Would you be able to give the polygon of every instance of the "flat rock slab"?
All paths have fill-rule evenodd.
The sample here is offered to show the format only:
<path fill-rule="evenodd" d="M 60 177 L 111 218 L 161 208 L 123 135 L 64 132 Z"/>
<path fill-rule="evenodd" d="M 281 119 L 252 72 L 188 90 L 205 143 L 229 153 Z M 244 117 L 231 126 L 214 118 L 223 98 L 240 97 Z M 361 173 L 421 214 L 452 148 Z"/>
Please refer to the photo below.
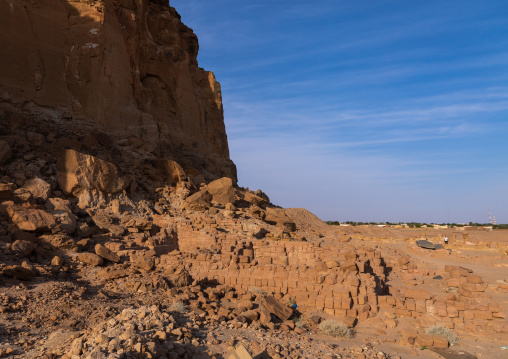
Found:
<path fill-rule="evenodd" d="M 443 349 L 431 348 L 433 349 L 428 349 L 438 354 L 444 358 L 447 359 L 478 359 L 478 357 L 474 355 L 468 353 L 461 350 Z"/>
<path fill-rule="evenodd" d="M 433 244 L 432 242 L 425 240 L 417 240 L 416 243 L 419 247 L 427 249 L 431 249 L 434 250 L 435 248 L 434 242 Z"/>

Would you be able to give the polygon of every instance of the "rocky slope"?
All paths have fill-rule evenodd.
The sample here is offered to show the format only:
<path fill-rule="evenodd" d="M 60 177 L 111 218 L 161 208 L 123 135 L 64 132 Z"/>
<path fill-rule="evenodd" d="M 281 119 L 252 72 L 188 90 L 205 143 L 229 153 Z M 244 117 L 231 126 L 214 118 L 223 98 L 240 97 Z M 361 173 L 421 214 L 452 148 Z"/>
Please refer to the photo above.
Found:
<path fill-rule="evenodd" d="M 85 135 L 90 128 L 99 129 L 122 139 L 140 138 L 146 151 L 153 156 L 177 160 L 185 169 L 203 174 L 208 179 L 226 176 L 236 181 L 236 169 L 230 159 L 224 123 L 220 86 L 212 73 L 199 68 L 197 63 L 198 41 L 193 31 L 181 22 L 179 14 L 164 1 L 148 0 L 97 1 L 89 0 L 44 0 L 38 1 L 10 0 L 0 2 L 0 103 L 0 124 L 5 124 L 9 117 L 34 115 L 57 122 L 60 127 L 79 127 Z"/>
<path fill-rule="evenodd" d="M 498 303 L 508 288 L 506 282 L 496 284 L 458 263 L 428 267 L 417 259 L 423 249 L 409 245 L 405 251 L 381 241 L 382 233 L 332 228 L 304 209 L 285 210 L 270 203 L 266 194 L 236 186 L 234 166 L 228 158 L 219 88 L 212 75 L 196 67 L 197 39 L 165 1 L 44 1 L 0 0 L 0 111 L 0 357 L 39 358 L 243 358 L 357 358 L 396 359 L 413 357 L 434 358 L 419 348 L 447 351 L 454 340 L 425 330 L 430 326 L 453 330 L 462 337 L 482 334 L 483 353 L 492 352 L 498 343 L 487 343 L 486 337 L 501 341 L 508 337 L 504 307 Z M 459 235 L 450 236 L 450 246 L 459 241 Z M 449 256 L 451 252 L 441 249 L 435 255 Z M 502 352 L 487 357 L 501 359 Z M 466 348 L 477 350 L 475 342 Z"/>

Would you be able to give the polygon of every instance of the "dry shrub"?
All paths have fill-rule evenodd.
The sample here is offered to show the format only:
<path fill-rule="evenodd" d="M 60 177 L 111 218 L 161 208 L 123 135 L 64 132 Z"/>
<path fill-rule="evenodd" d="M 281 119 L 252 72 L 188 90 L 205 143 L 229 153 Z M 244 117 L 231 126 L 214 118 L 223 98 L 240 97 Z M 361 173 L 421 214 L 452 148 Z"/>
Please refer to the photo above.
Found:
<path fill-rule="evenodd" d="M 454 345 L 458 344 L 458 338 L 451 330 L 446 327 L 438 325 L 434 325 L 426 328 L 425 333 L 429 335 L 437 335 L 445 337 L 448 341 L 449 343 Z"/>
<path fill-rule="evenodd" d="M 181 302 L 173 302 L 169 307 L 168 309 L 171 311 L 180 313 L 184 313 L 187 312 L 187 307 Z"/>
<path fill-rule="evenodd" d="M 328 335 L 333 336 L 339 338 L 351 338 L 353 335 L 353 331 L 344 324 L 343 323 L 332 320 L 328 320 L 321 323 L 318 328 L 323 332 Z"/>

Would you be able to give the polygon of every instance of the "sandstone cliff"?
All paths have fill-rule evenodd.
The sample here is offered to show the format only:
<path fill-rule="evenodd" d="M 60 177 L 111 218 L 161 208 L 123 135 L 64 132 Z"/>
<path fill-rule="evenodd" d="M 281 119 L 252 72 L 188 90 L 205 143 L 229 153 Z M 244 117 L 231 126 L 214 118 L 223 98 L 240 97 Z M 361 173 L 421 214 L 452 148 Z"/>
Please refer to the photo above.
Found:
<path fill-rule="evenodd" d="M 212 73 L 199 68 L 197 63 L 198 43 L 196 35 L 180 21 L 180 16 L 166 1 L 154 0 L 39 0 L 1 0 L 0 5 L 0 101 L 0 124 L 8 122 L 13 115 L 25 117 L 34 114 L 56 122 L 63 128 L 95 128 L 124 139 L 136 137 L 149 144 L 145 149 L 155 157 L 176 160 L 186 168 L 195 170 L 208 178 L 227 176 L 236 181 L 236 168 L 230 159 L 223 117 L 220 85 Z"/>

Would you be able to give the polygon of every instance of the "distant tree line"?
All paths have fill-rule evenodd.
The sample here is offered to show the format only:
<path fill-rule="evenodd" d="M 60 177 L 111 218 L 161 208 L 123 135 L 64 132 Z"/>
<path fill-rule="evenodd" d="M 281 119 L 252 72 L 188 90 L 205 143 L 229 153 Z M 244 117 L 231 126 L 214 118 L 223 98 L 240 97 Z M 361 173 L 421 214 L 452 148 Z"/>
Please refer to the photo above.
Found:
<path fill-rule="evenodd" d="M 350 226 L 373 225 L 386 225 L 386 226 L 407 224 L 406 225 L 411 228 L 421 228 L 423 227 L 432 228 L 436 225 L 443 226 L 447 226 L 451 228 L 468 226 L 479 227 L 487 227 L 491 226 L 495 229 L 508 229 L 508 224 L 497 224 L 497 225 L 477 223 L 469 222 L 469 224 L 453 223 L 432 224 L 415 222 L 411 222 L 407 223 L 403 222 L 394 223 L 388 222 L 362 222 L 348 221 L 344 222 L 334 221 L 327 221 L 326 223 L 329 225 L 340 225 L 341 223 L 350 225 Z"/>

